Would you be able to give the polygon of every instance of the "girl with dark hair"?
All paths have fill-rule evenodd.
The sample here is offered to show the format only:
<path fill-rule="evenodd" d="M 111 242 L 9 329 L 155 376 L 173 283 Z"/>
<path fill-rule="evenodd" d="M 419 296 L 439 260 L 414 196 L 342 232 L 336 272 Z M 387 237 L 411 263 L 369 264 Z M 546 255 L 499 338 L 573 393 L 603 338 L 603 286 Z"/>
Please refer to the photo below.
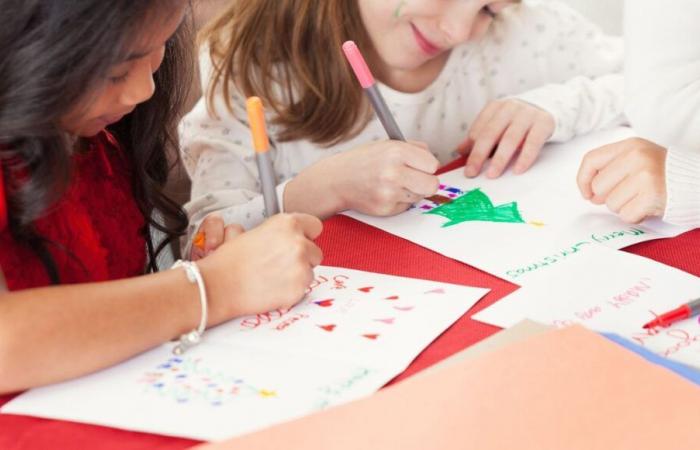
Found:
<path fill-rule="evenodd" d="M 245 235 L 237 227 L 222 228 L 222 245 L 197 263 L 182 263 L 183 268 L 136 277 L 157 270 L 156 257 L 168 242 L 183 235 L 187 220 L 181 209 L 162 192 L 169 169 L 166 150 L 177 147 L 175 126 L 188 83 L 188 2 L 184 0 L 81 0 L 0 0 L 0 9 L 11 19 L 0 27 L 0 273 L 0 393 L 10 392 L 78 376 L 105 367 L 180 335 L 179 352 L 198 341 L 204 328 L 241 315 L 288 307 L 301 298 L 312 277 L 312 267 L 320 263 L 320 250 L 310 241 L 320 233 L 320 221 L 306 215 L 280 215 Z M 167 239 L 157 244 L 148 232 L 153 227 L 165 233 Z M 154 220 L 159 215 L 168 220 Z"/>

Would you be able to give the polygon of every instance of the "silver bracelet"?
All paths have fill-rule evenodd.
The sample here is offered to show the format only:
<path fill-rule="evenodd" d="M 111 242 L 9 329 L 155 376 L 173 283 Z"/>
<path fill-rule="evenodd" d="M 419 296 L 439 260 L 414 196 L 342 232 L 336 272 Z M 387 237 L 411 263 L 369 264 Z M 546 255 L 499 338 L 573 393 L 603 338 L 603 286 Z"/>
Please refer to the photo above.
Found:
<path fill-rule="evenodd" d="M 201 317 L 198 327 L 180 336 L 178 342 L 173 349 L 174 355 L 181 355 L 188 349 L 198 344 L 201 340 L 207 323 L 208 311 L 207 295 L 203 278 L 198 267 L 194 262 L 179 260 L 173 264 L 172 269 L 184 267 L 188 280 L 192 283 L 196 283 L 198 288 L 201 308 Z"/>

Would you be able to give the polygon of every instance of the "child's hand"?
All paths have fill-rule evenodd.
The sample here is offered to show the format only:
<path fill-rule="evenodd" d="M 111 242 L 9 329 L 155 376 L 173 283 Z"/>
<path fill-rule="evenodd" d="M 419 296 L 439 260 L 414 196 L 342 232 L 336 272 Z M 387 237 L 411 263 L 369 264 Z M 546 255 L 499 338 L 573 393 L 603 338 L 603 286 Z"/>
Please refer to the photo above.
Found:
<path fill-rule="evenodd" d="M 555 120 L 551 114 L 530 104 L 514 99 L 491 101 L 477 117 L 470 130 L 467 138 L 457 150 L 464 154 L 469 154 L 464 172 L 467 177 L 474 177 L 480 174 L 486 160 L 493 154 L 486 176 L 495 179 L 500 176 L 519 150 L 519 154 L 513 170 L 517 174 L 521 174 L 528 170 L 538 156 L 543 146 L 555 131 Z"/>
<path fill-rule="evenodd" d="M 663 216 L 666 204 L 665 169 L 666 149 L 646 140 L 638 138 L 632 138 L 593 150 L 585 156 L 578 173 L 577 180 L 579 188 L 584 198 L 591 200 L 595 204 L 606 204 L 611 211 L 618 214 L 623 221 L 630 223 L 638 223 L 650 216 Z"/>
<path fill-rule="evenodd" d="M 317 218 L 302 214 L 277 214 L 258 227 L 225 242 L 214 252 L 199 262 L 210 299 L 211 325 L 239 316 L 260 313 L 282 308 L 290 308 L 302 298 L 313 279 L 313 267 L 321 263 L 322 251 L 312 242 L 321 232 L 323 226 Z"/>
<path fill-rule="evenodd" d="M 243 227 L 237 224 L 231 224 L 225 227 L 223 219 L 216 214 L 211 214 L 205 218 L 193 240 L 190 253 L 190 260 L 196 261 L 204 257 L 212 252 L 216 249 L 224 242 L 231 239 L 244 232 Z"/>
<path fill-rule="evenodd" d="M 409 208 L 411 204 L 435 193 L 439 185 L 438 177 L 434 175 L 439 166 L 439 162 L 427 149 L 425 144 L 413 142 L 385 141 L 363 145 L 357 148 L 322 160 L 308 168 L 288 184 L 285 194 L 285 209 L 308 212 L 321 217 L 349 209 L 374 216 L 387 216 L 397 214 Z"/>

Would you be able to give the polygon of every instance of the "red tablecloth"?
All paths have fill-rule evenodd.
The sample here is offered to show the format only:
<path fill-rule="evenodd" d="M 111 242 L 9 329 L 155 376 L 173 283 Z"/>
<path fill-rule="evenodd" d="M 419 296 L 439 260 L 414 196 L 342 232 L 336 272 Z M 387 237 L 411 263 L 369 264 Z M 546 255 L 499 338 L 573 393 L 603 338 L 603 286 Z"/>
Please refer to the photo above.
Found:
<path fill-rule="evenodd" d="M 492 334 L 499 329 L 472 320 L 470 316 L 515 290 L 517 286 L 488 274 L 346 217 L 338 216 L 326 221 L 324 232 L 318 241 L 324 252 L 324 264 L 395 275 L 489 288 L 491 292 L 424 351 L 397 380 L 404 378 Z M 184 449 L 197 442 L 193 441 L 66 422 L 0 414 L 0 449 L 72 449 L 79 448 L 127 450 L 136 449 Z M 673 239 L 659 240 L 638 244 L 625 250 L 681 269 L 700 276 L 700 230 L 695 230 Z M 9 400 L 10 396 L 0 397 L 0 405 Z"/>

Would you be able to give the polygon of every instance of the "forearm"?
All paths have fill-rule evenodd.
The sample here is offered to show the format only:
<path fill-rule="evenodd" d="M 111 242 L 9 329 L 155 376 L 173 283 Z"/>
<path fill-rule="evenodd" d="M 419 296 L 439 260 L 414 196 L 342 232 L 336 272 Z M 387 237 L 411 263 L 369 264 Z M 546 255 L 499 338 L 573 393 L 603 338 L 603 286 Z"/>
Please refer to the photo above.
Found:
<path fill-rule="evenodd" d="M 0 392 L 11 392 L 79 376 L 111 365 L 174 338 L 196 326 L 200 316 L 197 287 L 188 281 L 183 270 L 173 270 L 153 275 L 119 281 L 35 289 L 0 295 Z M 212 322 L 218 320 L 214 311 Z"/>
<path fill-rule="evenodd" d="M 317 166 L 325 162 L 321 161 L 314 166 L 310 167 L 303 171 L 286 185 L 283 197 L 284 211 L 310 214 L 319 218 L 324 219 L 347 209 L 342 199 L 342 195 L 339 191 L 335 177 L 330 173 Z"/>
<path fill-rule="evenodd" d="M 622 124 L 626 120 L 623 113 L 624 105 L 624 80 L 622 74 L 610 74 L 593 79 L 585 77 L 577 77 L 564 83 L 547 85 L 515 96 L 515 98 L 528 102 L 552 114 L 556 121 L 556 130 L 550 138 L 551 142 L 565 142 L 578 135 L 582 135 L 596 130 Z"/>

